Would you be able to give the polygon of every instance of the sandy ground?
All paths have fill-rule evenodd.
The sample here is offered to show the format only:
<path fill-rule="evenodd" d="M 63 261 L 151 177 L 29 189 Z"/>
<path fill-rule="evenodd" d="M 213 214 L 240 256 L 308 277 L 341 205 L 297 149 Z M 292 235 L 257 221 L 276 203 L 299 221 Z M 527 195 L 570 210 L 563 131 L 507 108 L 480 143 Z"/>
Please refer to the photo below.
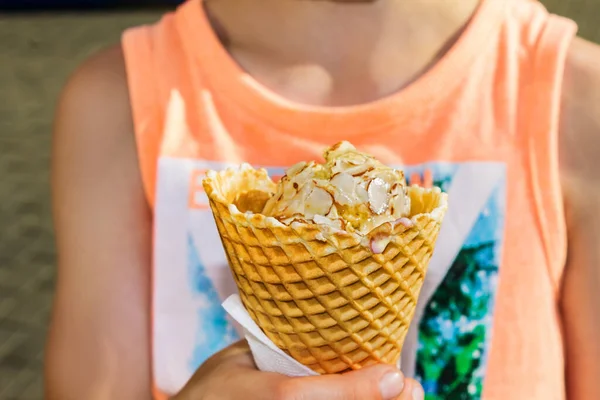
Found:
<path fill-rule="evenodd" d="M 0 15 L 0 136 L 0 400 L 19 399 L 42 399 L 42 382 L 41 375 L 44 339 L 53 289 L 55 256 L 48 198 L 49 155 L 51 124 L 57 95 L 67 76 L 81 61 L 99 49 L 118 40 L 120 34 L 126 27 L 156 20 L 160 13 L 146 11 L 108 14 Z M 600 13 L 600 1 L 592 0 L 545 0 L 551 10 L 574 18 L 580 23 L 582 36 L 600 42 L 600 26 L 594 22 Z"/>

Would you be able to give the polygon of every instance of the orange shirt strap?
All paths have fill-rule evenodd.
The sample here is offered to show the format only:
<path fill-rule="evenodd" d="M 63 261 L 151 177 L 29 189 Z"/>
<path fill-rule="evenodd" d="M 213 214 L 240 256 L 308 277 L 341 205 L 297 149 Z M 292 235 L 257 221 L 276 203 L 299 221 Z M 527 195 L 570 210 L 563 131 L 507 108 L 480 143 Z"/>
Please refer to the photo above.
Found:
<path fill-rule="evenodd" d="M 152 32 L 151 27 L 143 26 L 129 29 L 123 33 L 122 42 L 128 78 L 128 83 L 139 162 L 143 183 L 148 201 L 153 208 L 154 206 L 157 164 L 162 136 L 161 124 L 162 115 L 157 98 L 157 86 L 152 84 L 159 74 L 156 68 L 153 56 L 151 36 Z"/>
<path fill-rule="evenodd" d="M 520 118 L 523 119 L 526 132 L 526 140 L 532 196 L 537 214 L 538 226 L 545 250 L 551 277 L 557 291 L 559 287 L 566 258 L 567 243 L 558 156 L 559 156 L 558 141 L 564 70 L 569 48 L 578 28 L 573 21 L 561 17 L 550 15 L 543 27 L 536 47 L 535 58 L 527 77 L 525 109 Z"/>

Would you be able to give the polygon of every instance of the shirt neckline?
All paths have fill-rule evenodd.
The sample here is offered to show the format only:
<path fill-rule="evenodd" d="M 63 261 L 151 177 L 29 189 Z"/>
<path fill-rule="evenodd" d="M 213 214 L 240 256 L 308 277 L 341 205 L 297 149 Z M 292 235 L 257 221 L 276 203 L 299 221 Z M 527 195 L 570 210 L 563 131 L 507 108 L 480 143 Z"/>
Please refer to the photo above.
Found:
<path fill-rule="evenodd" d="M 504 0 L 483 0 L 461 35 L 447 52 L 427 71 L 406 87 L 384 98 L 360 105 L 333 107 L 310 106 L 288 100 L 267 88 L 247 73 L 233 58 L 222 44 L 212 27 L 201 0 L 191 0 L 183 4 L 175 18 L 181 18 L 186 42 L 191 42 L 186 51 L 191 52 L 212 90 L 256 115 L 259 119 L 291 134 L 297 134 L 307 138 L 321 139 L 326 131 L 328 141 L 346 140 L 357 135 L 368 133 L 380 127 L 410 119 L 434 102 L 451 92 L 453 86 L 462 80 L 474 58 L 488 42 L 503 17 Z"/>

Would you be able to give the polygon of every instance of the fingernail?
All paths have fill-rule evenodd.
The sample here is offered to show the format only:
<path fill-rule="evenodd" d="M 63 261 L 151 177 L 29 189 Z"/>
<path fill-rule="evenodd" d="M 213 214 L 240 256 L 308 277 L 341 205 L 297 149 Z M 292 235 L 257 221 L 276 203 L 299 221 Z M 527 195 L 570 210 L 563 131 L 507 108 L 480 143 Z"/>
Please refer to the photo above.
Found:
<path fill-rule="evenodd" d="M 397 372 L 393 372 L 385 375 L 383 377 L 380 381 L 380 389 L 381 395 L 384 400 L 392 400 L 398 397 L 402 392 L 404 388 L 404 379 L 401 373 Z"/>
<path fill-rule="evenodd" d="M 412 392 L 413 398 L 413 400 L 424 400 L 424 394 L 423 390 L 420 385 L 416 385 L 413 390 Z"/>

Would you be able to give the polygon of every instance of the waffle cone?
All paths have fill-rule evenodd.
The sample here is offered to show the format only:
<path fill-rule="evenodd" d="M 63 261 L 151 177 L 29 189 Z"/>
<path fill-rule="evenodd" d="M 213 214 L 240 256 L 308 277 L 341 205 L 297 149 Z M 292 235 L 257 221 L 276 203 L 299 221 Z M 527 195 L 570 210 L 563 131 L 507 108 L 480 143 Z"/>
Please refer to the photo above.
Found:
<path fill-rule="evenodd" d="M 410 224 L 385 223 L 366 235 L 335 230 L 323 225 L 300 223 L 285 225 L 273 218 L 258 214 L 275 187 L 265 171 L 243 166 L 218 172 L 210 171 L 203 182 L 223 245 L 244 306 L 254 321 L 277 346 L 298 361 L 318 373 L 340 373 L 378 363 L 397 364 L 447 206 L 446 195 L 437 188 L 429 189 L 410 187 L 411 207 Z M 389 242 L 380 254 L 373 254 L 372 243 L 379 238 L 388 238 Z"/>

